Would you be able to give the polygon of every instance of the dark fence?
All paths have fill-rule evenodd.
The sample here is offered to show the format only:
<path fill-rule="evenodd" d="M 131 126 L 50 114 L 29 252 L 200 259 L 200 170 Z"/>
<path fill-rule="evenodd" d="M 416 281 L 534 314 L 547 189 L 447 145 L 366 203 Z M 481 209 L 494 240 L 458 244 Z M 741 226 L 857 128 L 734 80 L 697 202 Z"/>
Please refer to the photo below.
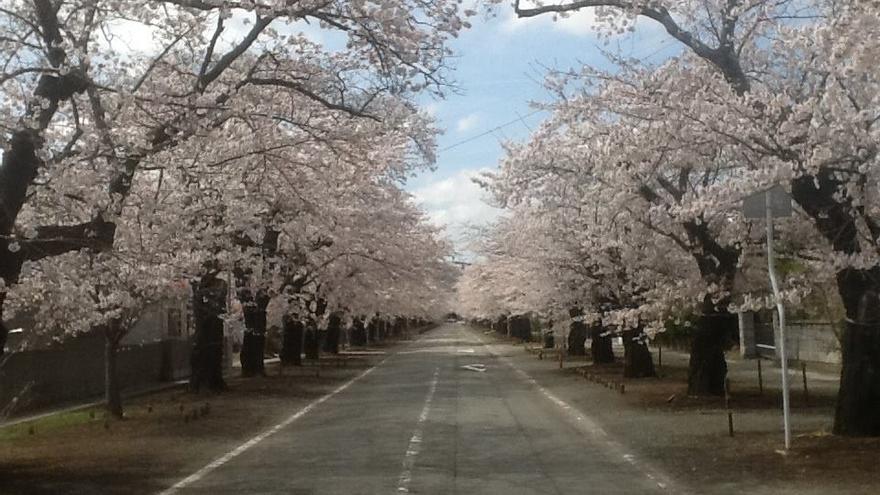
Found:
<path fill-rule="evenodd" d="M 85 337 L 71 340 L 62 345 L 47 349 L 16 352 L 4 357 L 4 362 L 0 370 L 0 412 L 17 413 L 75 401 L 83 401 L 103 395 L 104 379 L 104 343 L 100 337 Z M 188 340 L 174 339 L 129 346 L 119 349 L 118 370 L 123 389 L 129 391 L 141 389 L 166 381 L 176 380 L 187 377 L 190 373 Z"/>

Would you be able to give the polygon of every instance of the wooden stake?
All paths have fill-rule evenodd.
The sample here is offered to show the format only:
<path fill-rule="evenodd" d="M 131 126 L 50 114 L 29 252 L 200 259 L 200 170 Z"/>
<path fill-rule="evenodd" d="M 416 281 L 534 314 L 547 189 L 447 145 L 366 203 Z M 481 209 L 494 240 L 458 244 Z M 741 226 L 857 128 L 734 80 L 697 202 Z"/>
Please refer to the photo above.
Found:
<path fill-rule="evenodd" d="M 763 395 L 763 384 L 762 365 L 760 357 L 757 359 L 758 371 L 758 378 L 759 390 L 759 394 Z"/>
<path fill-rule="evenodd" d="M 802 367 L 802 376 L 803 382 L 804 394 L 805 406 L 809 406 L 810 401 L 809 398 L 809 394 L 807 381 L 807 377 L 806 362 L 802 361 L 801 363 Z"/>
<path fill-rule="evenodd" d="M 728 420 L 729 436 L 732 437 L 734 436 L 733 414 L 730 405 L 730 380 L 725 378 L 725 391 L 725 407 L 727 410 Z"/>

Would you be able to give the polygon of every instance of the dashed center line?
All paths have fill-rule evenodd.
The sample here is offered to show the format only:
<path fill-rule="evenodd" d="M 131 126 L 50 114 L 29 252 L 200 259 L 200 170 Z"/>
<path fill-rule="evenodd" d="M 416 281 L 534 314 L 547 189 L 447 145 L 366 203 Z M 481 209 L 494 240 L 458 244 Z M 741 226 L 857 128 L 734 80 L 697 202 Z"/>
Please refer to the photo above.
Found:
<path fill-rule="evenodd" d="M 412 477 L 412 472 L 416 458 L 420 452 L 424 427 L 429 415 L 439 376 L 439 368 L 435 368 L 430 387 L 416 426 L 409 443 L 403 461 L 403 468 L 398 481 L 398 485 L 396 493 L 409 493 L 409 487 Z"/>

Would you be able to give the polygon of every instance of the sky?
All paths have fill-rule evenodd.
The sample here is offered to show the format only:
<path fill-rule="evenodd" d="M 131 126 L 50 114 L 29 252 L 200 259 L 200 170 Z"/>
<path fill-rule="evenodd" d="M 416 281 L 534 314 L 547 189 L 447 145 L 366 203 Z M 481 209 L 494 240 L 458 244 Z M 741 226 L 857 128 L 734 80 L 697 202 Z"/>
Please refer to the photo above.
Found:
<path fill-rule="evenodd" d="M 435 171 L 421 173 L 407 183 L 407 188 L 435 224 L 443 226 L 458 251 L 465 252 L 470 226 L 484 226 L 496 219 L 501 212 L 486 203 L 487 195 L 470 179 L 483 171 L 495 169 L 504 155 L 502 143 L 506 141 L 524 142 L 549 114 L 537 111 L 530 103 L 552 101 L 551 95 L 543 88 L 543 78 L 548 68 L 565 69 L 580 67 L 587 64 L 599 67 L 610 67 L 603 51 L 611 51 L 628 57 L 658 59 L 673 55 L 677 48 L 648 20 L 640 20 L 634 34 L 613 37 L 608 45 L 596 36 L 592 12 L 584 11 L 554 23 L 550 15 L 527 19 L 516 18 L 509 4 L 504 3 L 490 19 L 482 16 L 472 19 L 473 26 L 451 44 L 456 54 L 451 75 L 459 90 L 440 100 L 426 98 L 422 106 L 437 119 L 438 126 L 445 131 L 438 139 L 439 154 Z"/>

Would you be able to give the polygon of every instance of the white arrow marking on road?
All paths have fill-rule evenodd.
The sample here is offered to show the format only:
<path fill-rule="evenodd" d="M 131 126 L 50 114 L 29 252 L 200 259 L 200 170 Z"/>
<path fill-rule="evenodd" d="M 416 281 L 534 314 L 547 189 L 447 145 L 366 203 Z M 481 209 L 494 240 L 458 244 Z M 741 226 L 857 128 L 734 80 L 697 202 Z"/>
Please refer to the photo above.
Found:
<path fill-rule="evenodd" d="M 478 364 L 463 365 L 462 368 L 467 370 L 479 372 L 485 372 L 487 367 L 483 364 L 476 363 Z"/>

